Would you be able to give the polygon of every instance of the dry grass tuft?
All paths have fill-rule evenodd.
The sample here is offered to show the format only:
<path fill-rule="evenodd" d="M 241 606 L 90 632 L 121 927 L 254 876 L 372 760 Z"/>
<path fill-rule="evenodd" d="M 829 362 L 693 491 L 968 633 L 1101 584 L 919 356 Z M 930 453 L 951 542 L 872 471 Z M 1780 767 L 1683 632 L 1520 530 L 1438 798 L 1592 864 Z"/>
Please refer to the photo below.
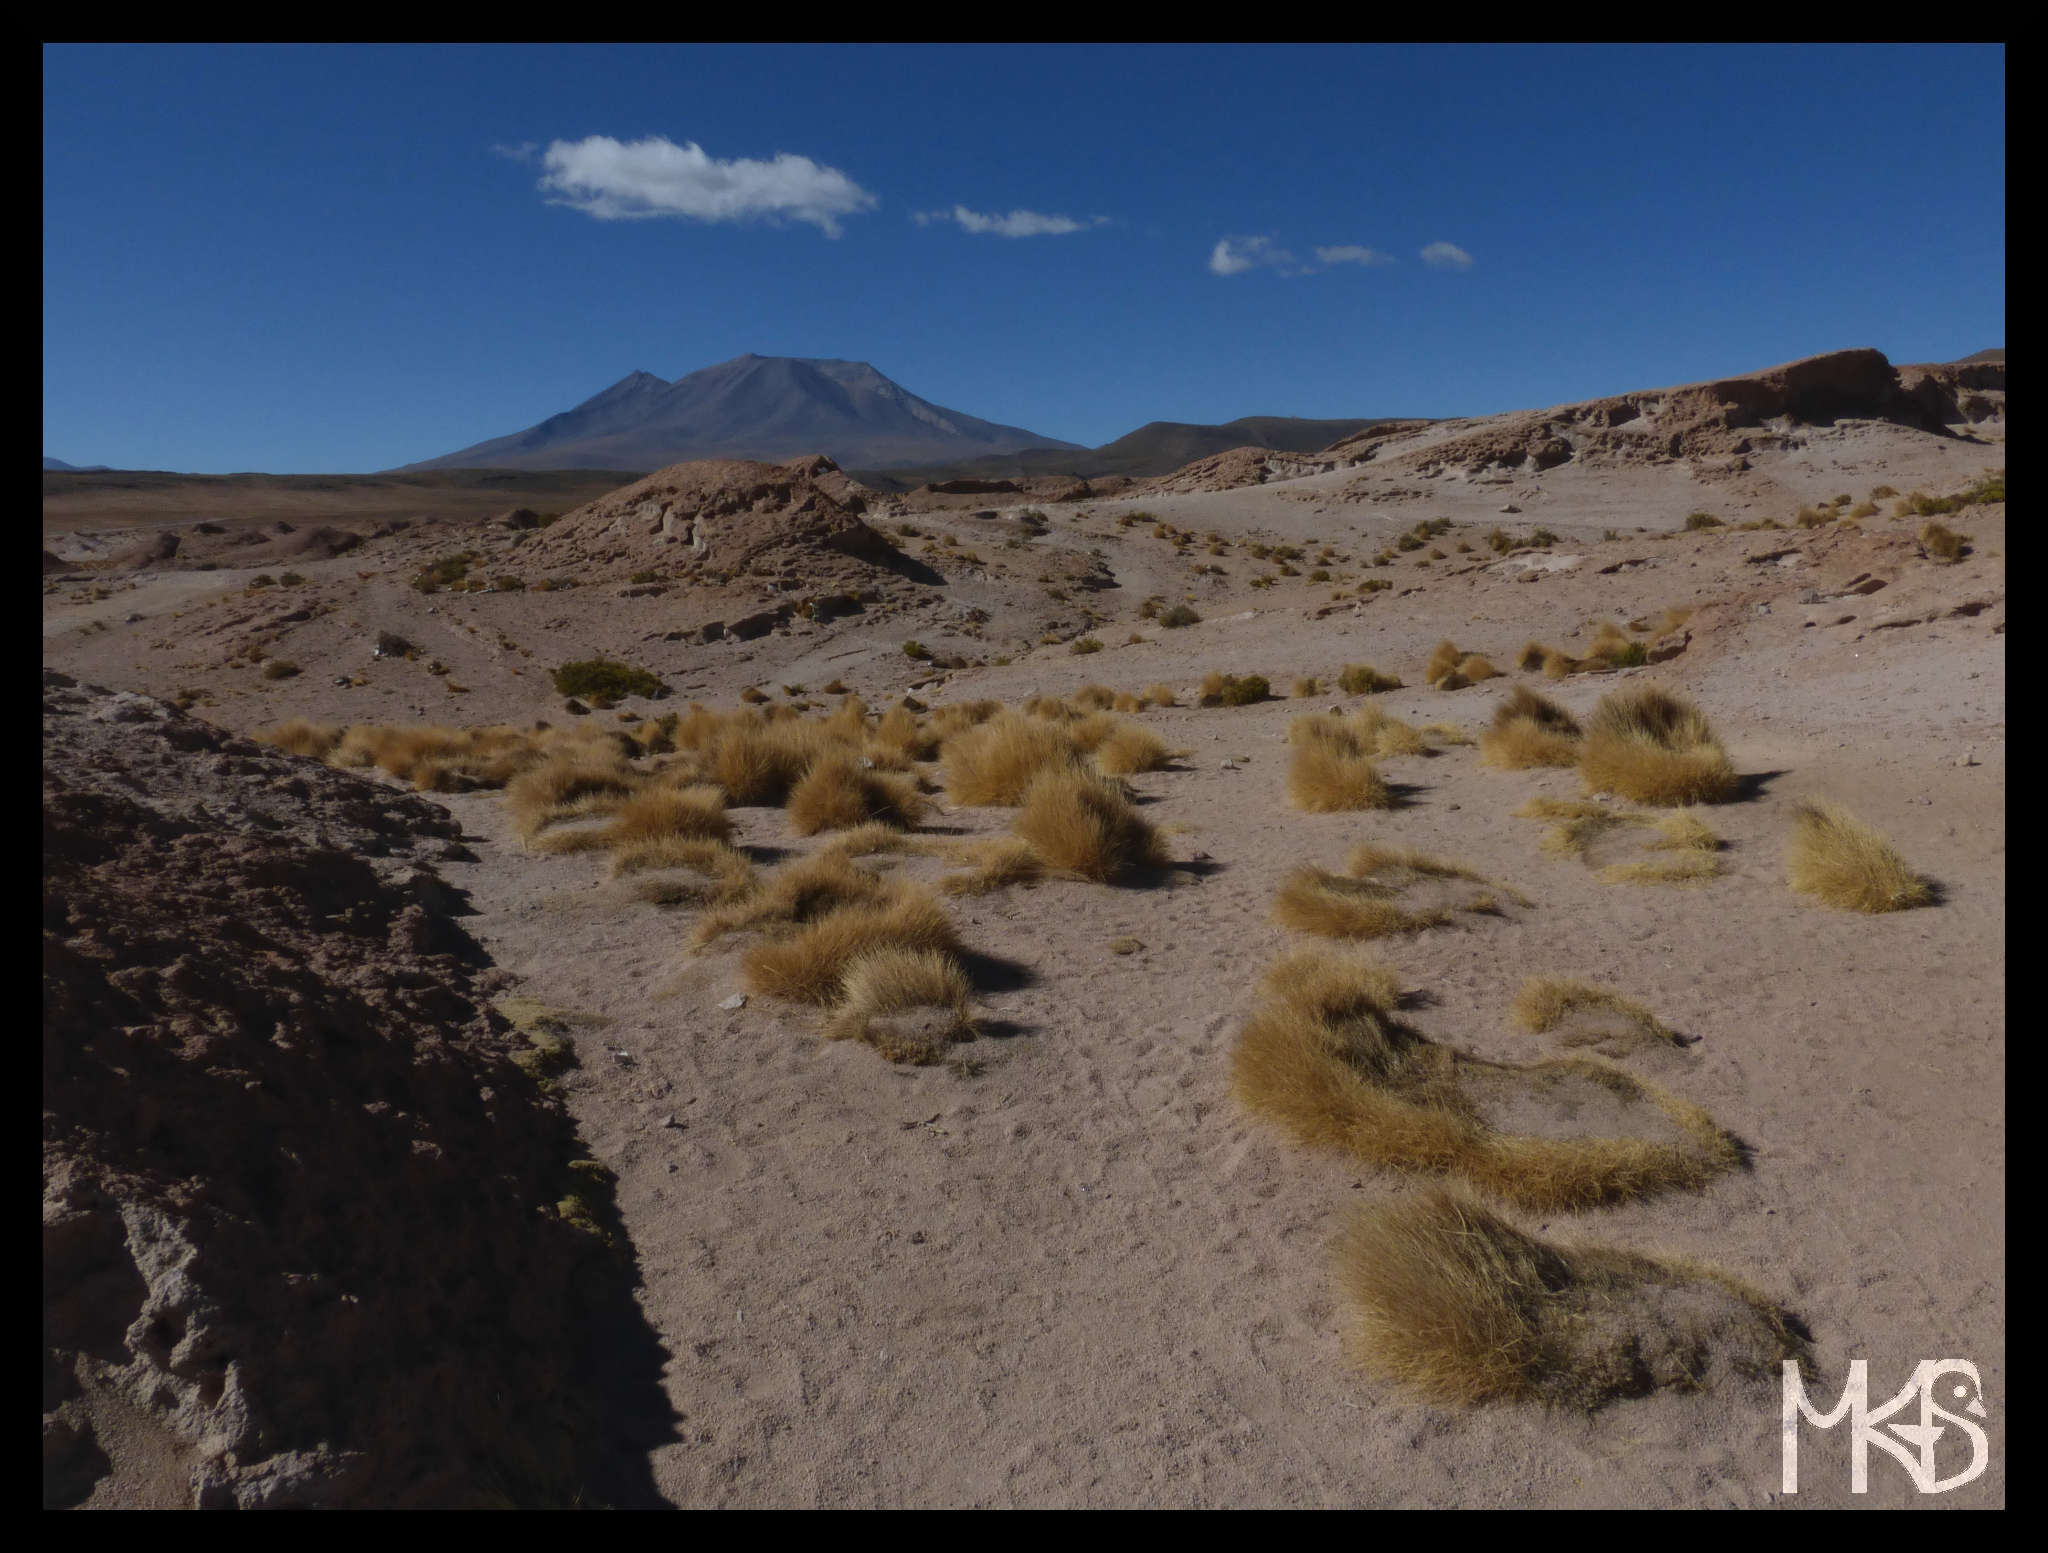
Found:
<path fill-rule="evenodd" d="M 940 889 L 950 894 L 979 895 L 1015 885 L 1035 883 L 1044 877 L 1044 865 L 1030 843 L 1014 837 L 1001 837 L 968 843 L 952 850 L 948 856 L 969 865 L 968 871 L 945 875 L 939 882 Z"/>
<path fill-rule="evenodd" d="M 1578 764 L 1587 792 L 1612 792 L 1636 801 L 1661 806 L 1726 802 L 1737 796 L 1739 784 L 1730 760 L 1703 715 L 1689 699 L 1654 685 L 1633 685 L 1604 696 L 1589 720 Z"/>
<path fill-rule="evenodd" d="M 1313 676 L 1299 677 L 1294 681 L 1291 692 L 1293 698 L 1300 699 L 1313 698 L 1321 693 L 1320 681 Z"/>
<path fill-rule="evenodd" d="M 1139 725 L 1123 723 L 1094 747 L 1093 756 L 1098 769 L 1110 776 L 1125 776 L 1167 768 L 1180 752 L 1173 751 L 1152 731 Z"/>
<path fill-rule="evenodd" d="M 958 953 L 961 947 L 955 931 L 935 897 L 921 888 L 900 883 L 886 889 L 878 899 L 841 906 L 796 929 L 752 945 L 741 959 L 741 971 L 750 989 L 766 996 L 822 1005 L 839 1001 L 847 971 L 861 955 L 884 948 Z"/>
<path fill-rule="evenodd" d="M 731 828 L 720 789 L 701 787 L 647 787 L 618 803 L 608 823 L 576 829 L 547 829 L 534 836 L 529 843 L 533 850 L 552 853 L 636 849 L 656 855 L 668 844 L 687 842 L 729 843 Z"/>
<path fill-rule="evenodd" d="M 836 745 L 830 733 L 822 724 L 806 722 L 799 718 L 767 719 L 749 714 L 730 719 L 705 757 L 705 776 L 725 789 L 730 803 L 742 806 L 774 806 L 783 804 L 817 758 Z"/>
<path fill-rule="evenodd" d="M 1517 817 L 1545 820 L 1554 820 L 1597 817 L 1614 813 L 1610 806 L 1588 801 L 1558 799 L 1546 796 L 1537 796 L 1528 800 L 1512 813 Z"/>
<path fill-rule="evenodd" d="M 707 913 L 693 926 L 692 941 L 701 947 L 730 932 L 767 927 L 789 927 L 810 923 L 849 905 L 878 903 L 890 896 L 890 884 L 875 873 L 857 867 L 843 854 L 828 849 L 789 864 L 758 881 L 749 892 L 719 910 Z"/>
<path fill-rule="evenodd" d="M 953 804 L 1014 806 L 1023 802 L 1026 792 L 1041 772 L 1071 767 L 1077 762 L 1072 743 L 1064 729 L 1037 719 L 1006 712 L 947 740 L 941 762 L 948 795 Z"/>
<path fill-rule="evenodd" d="M 1398 802 L 1369 757 L 1366 746 L 1356 731 L 1331 718 L 1296 718 L 1289 728 L 1292 751 L 1288 779 L 1289 799 L 1295 807 L 1312 814 L 1395 808 Z"/>
<path fill-rule="evenodd" d="M 1029 844 L 1045 867 L 1053 872 L 1105 883 L 1114 882 L 1140 870 L 1164 866 L 1168 860 L 1160 836 L 1130 803 L 1119 786 L 1073 766 L 1043 771 L 1033 782 L 1012 827 L 1018 838 Z"/>
<path fill-rule="evenodd" d="M 1338 677 L 1338 686 L 1346 694 L 1373 694 L 1401 688 L 1402 684 L 1398 677 L 1385 674 L 1368 665 L 1346 665 Z"/>
<path fill-rule="evenodd" d="M 251 736 L 255 740 L 296 755 L 322 759 L 339 745 L 344 731 L 337 725 L 317 723 L 301 718 L 293 718 L 276 725 L 256 730 Z"/>
<path fill-rule="evenodd" d="M 1883 836 L 1841 807 L 1830 803 L 1808 802 L 1796 809 L 1787 854 L 1787 879 L 1793 889 L 1837 908 L 1873 913 L 1901 910 L 1933 904 L 1936 895 L 1930 882 L 1913 872 Z"/>
<path fill-rule="evenodd" d="M 1354 847 L 1346 859 L 1346 872 L 1354 878 L 1369 879 L 1399 889 L 1422 878 L 1453 879 L 1486 882 L 1483 876 L 1466 865 L 1437 859 L 1410 848 L 1364 841 Z"/>
<path fill-rule="evenodd" d="M 1363 961 L 1336 962 L 1323 977 L 1304 977 L 1300 957 L 1290 957 L 1268 982 L 1232 1053 L 1232 1084 L 1241 1103 L 1309 1147 L 1334 1149 L 1371 1164 L 1421 1174 L 1456 1174 L 1513 1204 L 1540 1209 L 1584 1208 L 1702 1184 L 1739 1161 L 1739 1150 L 1703 1111 L 1605 1062 L 1575 1056 L 1522 1065 L 1485 1062 L 1429 1040 L 1395 1019 L 1389 975 Z M 1616 1126 L 1657 1133 L 1654 1137 L 1611 1134 Z M 1505 1117 L 1526 1130 L 1497 1127 L 1489 1115 Z"/>
<path fill-rule="evenodd" d="M 572 753 L 553 758 L 520 774 L 507 785 L 505 804 L 523 841 L 530 843 L 548 826 L 558 820 L 582 815 L 613 812 L 638 789 L 641 779 L 618 759 L 600 759 Z"/>
<path fill-rule="evenodd" d="M 1963 537 L 1938 521 L 1929 521 L 1919 530 L 1918 539 L 1929 558 L 1939 563 L 1954 564 L 1962 559 L 1968 548 Z"/>
<path fill-rule="evenodd" d="M 1421 730 L 1422 735 L 1430 744 L 1450 747 L 1455 746 L 1470 746 L 1476 742 L 1472 736 L 1459 726 L 1441 722 L 1424 724 Z"/>
<path fill-rule="evenodd" d="M 1580 746 L 1580 726 L 1563 707 L 1524 686 L 1518 686 L 1496 707 L 1491 725 L 1479 738 L 1481 764 L 1501 769 L 1524 769 L 1549 766 L 1568 767 L 1577 763 Z"/>
<path fill-rule="evenodd" d="M 870 745 L 893 750 L 910 760 L 928 760 L 937 757 L 941 741 L 939 733 L 921 724 L 916 714 L 899 704 L 884 714 L 870 734 Z"/>
<path fill-rule="evenodd" d="M 943 1060 L 947 1046 L 975 1037 L 969 1002 L 971 989 L 965 971 L 951 955 L 941 950 L 888 947 L 864 952 L 846 968 L 842 979 L 843 996 L 823 1029 L 826 1040 L 860 1040 L 875 1047 L 887 1060 L 925 1066 Z"/>
<path fill-rule="evenodd" d="M 1172 707 L 1177 705 L 1176 693 L 1171 687 L 1163 683 L 1157 683 L 1148 688 L 1141 698 L 1144 705 L 1160 707 Z"/>
<path fill-rule="evenodd" d="M 914 829 L 931 808 L 909 779 L 876 771 L 850 751 L 828 753 L 817 758 L 790 794 L 787 810 L 792 827 L 800 836 L 876 823 L 903 829 Z"/>
<path fill-rule="evenodd" d="M 1399 904 L 1397 890 L 1390 885 L 1334 874 L 1310 866 L 1291 872 L 1275 898 L 1274 917 L 1283 927 L 1324 937 L 1366 939 L 1438 927 L 1453 920 L 1453 912 L 1438 908 L 1412 910 Z"/>
<path fill-rule="evenodd" d="M 1430 1400 L 1454 1405 L 1526 1400 L 1590 1411 L 1614 1400 L 1668 1390 L 1693 1393 L 1728 1380 L 1765 1385 L 1789 1358 L 1804 1365 L 1809 1350 L 1784 1311 L 1748 1285 L 1704 1265 L 1599 1247 L 1557 1245 L 1525 1232 L 1471 1200 L 1441 1188 L 1357 1212 L 1333 1248 L 1338 1282 L 1348 1308 L 1344 1345 L 1348 1357 L 1362 1368 Z"/>
<path fill-rule="evenodd" d="M 1615 864 L 1599 869 L 1595 877 L 1603 884 L 1681 884 L 1703 882 L 1718 876 L 1724 871 L 1719 857 L 1699 852 L 1687 852 L 1677 856 Z"/>
<path fill-rule="evenodd" d="M 1569 978 L 1529 977 L 1516 995 L 1511 1012 L 1517 1023 L 1532 1033 L 1543 1034 L 1562 1028 L 1559 1045 L 1588 1046 L 1608 1056 L 1622 1056 L 1645 1045 L 1677 1046 L 1678 1038 L 1645 1006 L 1614 991 Z"/>
<path fill-rule="evenodd" d="M 1456 672 L 1467 683 L 1478 683 L 1488 679 L 1501 676 L 1501 672 L 1482 656 L 1472 653 L 1463 657 L 1457 665 Z"/>

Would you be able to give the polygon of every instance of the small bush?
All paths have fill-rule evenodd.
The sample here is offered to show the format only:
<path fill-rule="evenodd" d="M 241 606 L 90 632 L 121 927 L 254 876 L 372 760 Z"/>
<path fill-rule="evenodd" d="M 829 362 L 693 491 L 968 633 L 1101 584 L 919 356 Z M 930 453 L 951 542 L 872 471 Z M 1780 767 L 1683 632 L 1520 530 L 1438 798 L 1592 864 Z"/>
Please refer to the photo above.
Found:
<path fill-rule="evenodd" d="M 1715 515 L 1702 511 L 1697 511 L 1688 515 L 1685 521 L 1685 530 L 1690 531 L 1705 530 L 1724 526 L 1724 521 Z"/>
<path fill-rule="evenodd" d="M 601 700 L 615 700 L 627 696 L 657 697 L 666 693 L 667 687 L 653 673 L 611 660 L 597 658 L 566 663 L 552 671 L 552 682 L 557 693 L 567 696 L 585 696 Z"/>
<path fill-rule="evenodd" d="M 905 655 L 915 661 L 928 661 L 932 655 L 929 649 L 921 643 L 913 639 L 905 641 L 902 645 L 902 650 Z"/>
<path fill-rule="evenodd" d="M 1939 522 L 1929 521 L 1919 530 L 1919 542 L 1930 558 L 1942 564 L 1954 564 L 1962 559 L 1969 549 L 1961 536 Z"/>
<path fill-rule="evenodd" d="M 1089 655 L 1103 650 L 1104 645 L 1099 639 L 1091 637 L 1080 637 L 1069 644 L 1069 654 L 1074 655 Z"/>
<path fill-rule="evenodd" d="M 1235 676 L 1212 671 L 1202 682 L 1200 700 L 1203 706 L 1238 706 L 1254 703 L 1269 698 L 1271 685 L 1264 677 L 1255 675 Z"/>
<path fill-rule="evenodd" d="M 1639 685 L 1604 696 L 1589 721 L 1578 766 L 1587 792 L 1609 791 L 1638 802 L 1664 806 L 1726 802 L 1736 797 L 1739 786 L 1733 767 L 1702 713 L 1687 698 L 1653 685 Z"/>
<path fill-rule="evenodd" d="M 261 671 L 263 679 L 275 681 L 297 676 L 302 671 L 296 663 L 288 660 L 274 659 L 266 663 Z"/>
<path fill-rule="evenodd" d="M 1166 628 L 1179 628 L 1199 623 L 1202 618 L 1196 610 L 1185 604 L 1176 604 L 1159 612 L 1156 617 L 1157 623 Z"/>

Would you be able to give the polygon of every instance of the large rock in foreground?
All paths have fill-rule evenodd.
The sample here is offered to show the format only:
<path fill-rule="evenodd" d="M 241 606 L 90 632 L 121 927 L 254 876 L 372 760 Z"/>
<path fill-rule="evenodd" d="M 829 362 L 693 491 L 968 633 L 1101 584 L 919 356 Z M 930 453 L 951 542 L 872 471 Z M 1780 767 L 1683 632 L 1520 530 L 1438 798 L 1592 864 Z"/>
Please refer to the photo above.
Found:
<path fill-rule="evenodd" d="M 599 1412 L 579 1374 L 594 1299 L 623 1306 L 623 1271 L 598 1238 L 560 1215 L 578 1148 L 566 1114 L 511 1058 L 523 1045 L 482 1000 L 476 951 L 424 857 L 459 831 L 438 805 L 229 735 L 145 696 L 91 690 L 46 671 L 44 692 L 43 1057 L 44 1494 L 46 1505 L 428 1507 L 569 1503 L 587 1488 Z"/>

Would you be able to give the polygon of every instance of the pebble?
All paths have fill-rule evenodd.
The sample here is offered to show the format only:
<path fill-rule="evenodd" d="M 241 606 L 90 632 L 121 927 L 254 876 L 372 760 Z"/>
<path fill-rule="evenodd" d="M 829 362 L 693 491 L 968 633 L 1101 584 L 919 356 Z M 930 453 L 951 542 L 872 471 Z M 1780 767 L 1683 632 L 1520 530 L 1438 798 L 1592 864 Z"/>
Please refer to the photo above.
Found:
<path fill-rule="evenodd" d="M 745 1007 L 748 997 L 743 993 L 736 993 L 720 1002 L 717 1006 L 723 1010 L 735 1010 Z"/>

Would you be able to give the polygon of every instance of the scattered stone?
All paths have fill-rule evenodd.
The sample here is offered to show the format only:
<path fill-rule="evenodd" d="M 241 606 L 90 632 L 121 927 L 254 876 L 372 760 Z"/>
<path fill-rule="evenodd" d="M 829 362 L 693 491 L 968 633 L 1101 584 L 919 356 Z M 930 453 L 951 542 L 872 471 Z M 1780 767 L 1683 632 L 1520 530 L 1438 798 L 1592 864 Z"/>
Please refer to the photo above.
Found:
<path fill-rule="evenodd" d="M 747 995 L 743 993 L 736 993 L 721 1001 L 717 1006 L 722 1010 L 736 1010 L 744 1007 L 747 1002 Z"/>

